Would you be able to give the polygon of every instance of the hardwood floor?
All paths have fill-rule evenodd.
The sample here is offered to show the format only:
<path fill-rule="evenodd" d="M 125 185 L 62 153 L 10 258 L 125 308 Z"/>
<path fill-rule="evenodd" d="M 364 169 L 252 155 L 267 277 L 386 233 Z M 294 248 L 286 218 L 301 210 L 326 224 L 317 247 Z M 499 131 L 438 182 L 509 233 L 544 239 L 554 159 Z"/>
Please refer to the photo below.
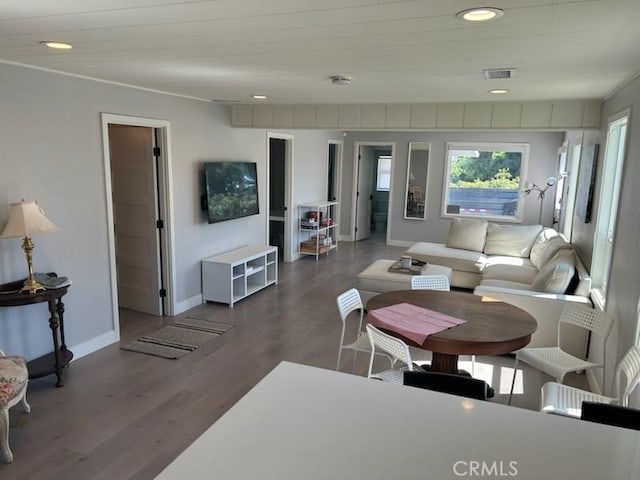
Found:
<path fill-rule="evenodd" d="M 340 324 L 335 305 L 336 296 L 354 285 L 355 275 L 376 258 L 398 258 L 405 249 L 367 241 L 355 243 L 341 242 L 338 249 L 316 261 L 309 256 L 291 264 L 280 264 L 279 283 L 241 301 L 232 309 L 220 304 L 201 305 L 179 316 L 201 316 L 234 325 L 229 331 L 179 360 L 170 360 L 122 350 L 115 344 L 73 362 L 66 371 L 66 386 L 55 389 L 55 376 L 30 381 L 27 398 L 33 410 L 26 416 L 17 405 L 10 412 L 10 441 L 14 456 L 13 464 L 0 464 L 0 478 L 7 480 L 70 478 L 75 479 L 151 479 L 156 475 L 283 359 L 330 369 L 335 367 Z M 477 357 L 476 376 L 486 376 L 498 393 L 509 387 L 513 358 L 508 357 Z M 168 323 L 173 319 L 121 311 L 121 345 Z M 515 406 L 537 409 L 539 385 L 550 379 L 525 367 L 526 393 L 516 396 Z M 355 372 L 364 375 L 368 358 L 359 357 Z M 353 359 L 347 355 L 343 362 L 343 370 L 349 370 Z M 577 375 L 571 383 L 584 387 L 584 379 Z M 498 394 L 492 401 L 506 403 L 506 395 Z"/>

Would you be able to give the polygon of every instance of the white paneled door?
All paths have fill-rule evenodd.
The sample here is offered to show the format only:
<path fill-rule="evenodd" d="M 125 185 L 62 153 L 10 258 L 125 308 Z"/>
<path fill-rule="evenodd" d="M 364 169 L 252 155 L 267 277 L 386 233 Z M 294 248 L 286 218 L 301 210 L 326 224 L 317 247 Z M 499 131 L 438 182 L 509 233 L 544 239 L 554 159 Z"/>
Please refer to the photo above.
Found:
<path fill-rule="evenodd" d="M 154 149 L 154 133 L 153 128 L 110 124 L 109 129 L 109 142 L 111 166 L 116 260 L 118 291 L 118 303 L 120 307 L 155 315 L 162 315 L 159 249 L 157 229 L 157 196 Z"/>

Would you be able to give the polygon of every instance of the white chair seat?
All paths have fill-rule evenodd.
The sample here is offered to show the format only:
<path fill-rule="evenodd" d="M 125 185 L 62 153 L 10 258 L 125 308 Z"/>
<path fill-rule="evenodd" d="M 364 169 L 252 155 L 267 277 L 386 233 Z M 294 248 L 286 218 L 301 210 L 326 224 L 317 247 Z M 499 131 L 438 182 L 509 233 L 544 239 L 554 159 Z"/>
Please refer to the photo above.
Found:
<path fill-rule="evenodd" d="M 371 353 L 371 346 L 369 340 L 367 336 L 362 333 L 355 341 L 347 345 L 342 346 L 343 349 L 347 349 L 362 352 Z M 386 355 L 382 352 L 378 353 L 382 355 Z"/>
<path fill-rule="evenodd" d="M 370 376 L 370 378 L 380 380 L 391 383 L 403 384 L 404 378 L 404 372 L 410 370 L 406 365 L 401 367 L 394 369 L 387 370 L 375 373 Z"/>
<path fill-rule="evenodd" d="M 582 402 L 615 403 L 617 399 L 601 395 L 554 382 L 547 382 L 542 386 L 541 401 L 541 411 L 547 413 L 552 413 L 576 418 L 580 419 L 582 407 Z"/>
<path fill-rule="evenodd" d="M 572 372 L 597 367 L 599 364 L 587 361 L 574 356 L 554 347 L 544 347 L 540 348 L 530 348 L 522 350 L 518 353 L 519 360 L 547 373 L 561 382 L 566 374 Z"/>

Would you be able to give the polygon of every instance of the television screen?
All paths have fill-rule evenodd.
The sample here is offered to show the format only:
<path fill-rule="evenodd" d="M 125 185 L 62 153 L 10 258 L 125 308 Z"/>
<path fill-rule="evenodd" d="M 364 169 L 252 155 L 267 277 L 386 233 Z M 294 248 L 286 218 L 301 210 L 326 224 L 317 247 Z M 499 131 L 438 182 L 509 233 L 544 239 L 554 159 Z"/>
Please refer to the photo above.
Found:
<path fill-rule="evenodd" d="M 257 168 L 255 162 L 205 162 L 205 183 L 208 218 L 209 224 L 252 215 L 259 214 L 257 182 Z"/>

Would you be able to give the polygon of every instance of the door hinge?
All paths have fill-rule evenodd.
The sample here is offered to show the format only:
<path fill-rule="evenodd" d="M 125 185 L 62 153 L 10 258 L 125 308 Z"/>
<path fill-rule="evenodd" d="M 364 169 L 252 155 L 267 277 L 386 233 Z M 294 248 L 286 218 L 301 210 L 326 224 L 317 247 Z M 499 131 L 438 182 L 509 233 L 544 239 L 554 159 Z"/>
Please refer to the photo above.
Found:
<path fill-rule="evenodd" d="M 160 219 L 156 221 L 156 228 L 159 229 L 163 229 L 164 227 L 164 225 L 163 220 Z"/>
<path fill-rule="evenodd" d="M 357 234 L 358 229 L 359 228 L 355 227 L 355 231 Z"/>
<path fill-rule="evenodd" d="M 155 157 L 159 157 L 161 153 L 161 151 L 160 147 L 154 147 L 153 150 L 153 154 Z"/>
<path fill-rule="evenodd" d="M 163 288 L 159 290 L 159 297 L 161 298 L 165 298 L 167 295 L 166 289 Z"/>

